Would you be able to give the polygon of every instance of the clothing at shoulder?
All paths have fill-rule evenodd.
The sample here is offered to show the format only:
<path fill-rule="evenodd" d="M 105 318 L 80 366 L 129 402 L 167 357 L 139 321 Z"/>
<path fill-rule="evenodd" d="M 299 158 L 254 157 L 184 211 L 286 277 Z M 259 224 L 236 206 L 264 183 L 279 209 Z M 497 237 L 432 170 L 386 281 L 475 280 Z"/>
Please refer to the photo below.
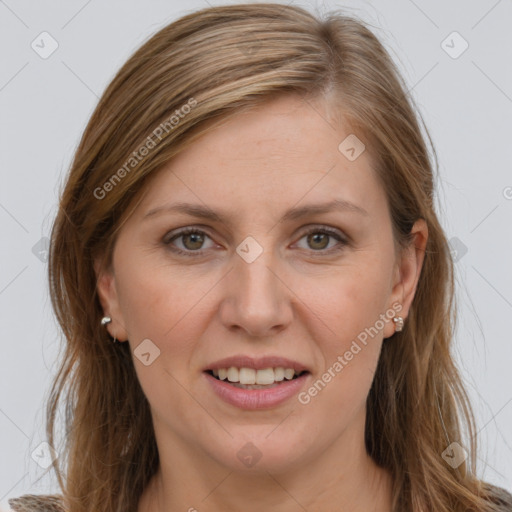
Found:
<path fill-rule="evenodd" d="M 16 498 L 12 498 L 8 500 L 9 505 L 14 512 L 65 512 L 63 504 L 62 496 L 57 494 L 51 495 L 42 495 L 26 494 Z"/>
<path fill-rule="evenodd" d="M 12 498 L 7 501 L 14 512 L 66 512 L 63 505 L 62 495 L 41 495 L 27 494 L 16 498 Z M 499 506 L 502 512 L 512 512 L 512 494 L 504 489 L 488 483 L 483 484 L 491 495 L 493 503 Z"/>

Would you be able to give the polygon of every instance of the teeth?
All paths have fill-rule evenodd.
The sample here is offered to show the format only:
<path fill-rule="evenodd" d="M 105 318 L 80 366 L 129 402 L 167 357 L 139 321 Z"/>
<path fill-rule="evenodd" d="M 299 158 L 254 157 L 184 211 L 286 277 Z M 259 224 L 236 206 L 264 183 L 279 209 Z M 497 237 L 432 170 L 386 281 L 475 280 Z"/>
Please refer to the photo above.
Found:
<path fill-rule="evenodd" d="M 230 367 L 227 371 L 227 378 L 229 382 L 239 382 L 239 371 L 238 369 L 234 367 Z"/>
<path fill-rule="evenodd" d="M 276 382 L 278 382 L 284 380 L 285 374 L 284 368 L 282 367 L 278 367 L 274 369 L 274 378 Z"/>
<path fill-rule="evenodd" d="M 275 380 L 274 374 L 274 370 L 272 368 L 268 368 L 266 369 L 261 369 L 256 372 L 256 384 L 263 385 L 269 384 L 273 384 Z M 239 382 L 244 383 L 242 380 Z"/>
<path fill-rule="evenodd" d="M 212 370 L 213 374 L 221 380 L 227 380 L 233 383 L 239 383 L 245 385 L 271 385 L 276 382 L 280 382 L 284 380 L 291 380 L 300 373 L 293 370 L 295 369 L 279 367 L 256 370 L 251 368 L 241 367 L 243 368 L 230 367 L 228 368 L 220 368 L 217 370 Z"/>
<path fill-rule="evenodd" d="M 293 369 L 285 369 L 284 372 L 284 377 L 289 380 L 291 380 L 293 377 L 295 373 Z"/>
<path fill-rule="evenodd" d="M 241 368 L 238 373 L 239 373 L 239 382 L 242 384 L 247 385 L 252 384 L 256 384 L 256 370 L 254 369 L 245 368 Z M 257 383 L 260 384 L 260 382 Z"/>

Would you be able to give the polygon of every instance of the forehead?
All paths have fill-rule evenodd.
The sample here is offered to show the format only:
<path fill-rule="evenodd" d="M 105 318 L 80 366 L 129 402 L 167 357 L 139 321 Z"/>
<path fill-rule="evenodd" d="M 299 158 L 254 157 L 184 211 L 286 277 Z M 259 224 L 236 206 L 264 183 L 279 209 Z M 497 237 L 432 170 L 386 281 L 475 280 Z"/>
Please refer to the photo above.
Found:
<path fill-rule="evenodd" d="M 285 96 L 265 103 L 251 111 L 239 113 L 209 130 L 164 167 L 150 183 L 138 210 L 145 210 L 176 199 L 203 204 L 214 209 L 216 205 L 224 209 L 229 206 L 240 210 L 265 207 L 276 212 L 299 202 L 315 202 L 342 199 L 363 205 L 382 202 L 383 191 L 372 168 L 368 150 L 363 151 L 355 160 L 351 160 L 339 149 L 340 143 L 353 136 L 349 127 L 332 122 L 334 117 L 327 103 L 306 101 L 297 96 Z"/>

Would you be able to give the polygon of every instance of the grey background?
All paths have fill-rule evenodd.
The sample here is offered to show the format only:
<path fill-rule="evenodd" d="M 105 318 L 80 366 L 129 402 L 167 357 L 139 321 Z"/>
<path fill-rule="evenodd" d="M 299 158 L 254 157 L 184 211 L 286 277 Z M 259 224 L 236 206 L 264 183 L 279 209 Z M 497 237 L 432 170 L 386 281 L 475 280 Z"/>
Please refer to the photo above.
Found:
<path fill-rule="evenodd" d="M 55 367 L 60 343 L 47 292 L 44 241 L 56 212 L 57 194 L 81 134 L 101 93 L 130 54 L 158 29 L 182 15 L 207 6 L 238 2 L 191 1 L 42 1 L 0 0 L 0 168 L 1 176 L 0 203 L 1 255 L 0 284 L 1 337 L 0 378 L 0 507 L 7 508 L 7 499 L 28 492 L 42 493 L 57 490 L 56 483 L 36 461 L 45 461 L 44 402 Z M 457 275 L 460 315 L 455 351 L 477 415 L 481 448 L 479 453 L 480 477 L 512 491 L 512 340 L 509 321 L 512 317 L 512 171 L 510 147 L 512 111 L 512 4 L 511 0 L 453 1 L 388 0 L 376 2 L 289 2 L 322 12 L 337 6 L 370 22 L 400 67 L 430 131 L 439 157 L 441 177 L 438 202 L 441 220 L 457 254 Z M 37 44 L 45 30 L 59 43 L 56 51 L 44 60 L 30 45 Z M 463 48 L 461 40 L 449 35 L 456 30 L 470 46 L 457 59 L 452 56 Z M 51 48 L 47 38 L 44 48 Z"/>

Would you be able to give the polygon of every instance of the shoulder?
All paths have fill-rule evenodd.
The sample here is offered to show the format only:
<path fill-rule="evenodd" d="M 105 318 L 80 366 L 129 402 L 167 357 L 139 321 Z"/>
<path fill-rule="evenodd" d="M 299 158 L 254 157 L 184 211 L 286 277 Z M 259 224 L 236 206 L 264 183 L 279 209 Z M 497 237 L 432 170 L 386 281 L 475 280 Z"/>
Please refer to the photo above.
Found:
<path fill-rule="evenodd" d="M 498 506 L 500 511 L 505 512 L 512 512 L 512 494 L 508 491 L 500 487 L 493 485 L 489 483 L 484 483 L 483 486 L 485 490 L 490 501 Z"/>
<path fill-rule="evenodd" d="M 26 494 L 19 497 L 9 499 L 8 502 L 13 512 L 65 512 L 62 496 L 57 494 L 49 495 L 44 495 Z"/>

